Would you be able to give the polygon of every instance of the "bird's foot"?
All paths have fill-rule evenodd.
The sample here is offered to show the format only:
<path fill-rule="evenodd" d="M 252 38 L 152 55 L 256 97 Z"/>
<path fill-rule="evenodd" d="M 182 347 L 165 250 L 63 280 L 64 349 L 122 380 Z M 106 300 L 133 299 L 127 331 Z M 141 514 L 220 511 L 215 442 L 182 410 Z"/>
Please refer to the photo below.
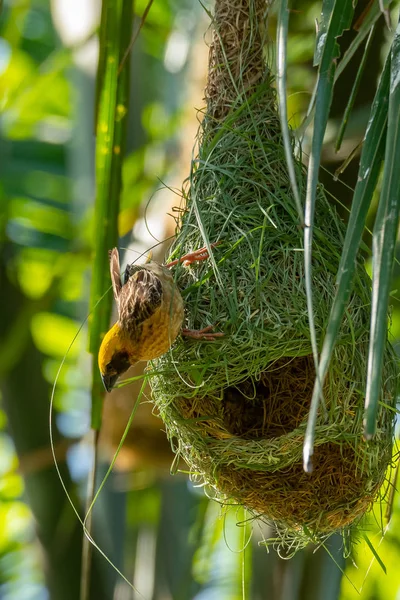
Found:
<path fill-rule="evenodd" d="M 211 332 L 214 326 L 210 325 L 200 330 L 196 330 L 184 329 L 183 328 L 181 332 L 183 336 L 193 338 L 191 339 L 203 340 L 214 341 L 218 338 L 222 337 L 226 334 L 219 332 Z"/>
<path fill-rule="evenodd" d="M 206 247 L 203 247 L 195 251 L 188 253 L 180 258 L 172 261 L 164 265 L 169 268 L 176 265 L 176 264 L 183 263 L 184 266 L 188 266 L 195 262 L 199 262 L 205 260 L 209 257 L 209 253 Z M 211 248 L 214 248 L 222 242 L 211 243 Z"/>

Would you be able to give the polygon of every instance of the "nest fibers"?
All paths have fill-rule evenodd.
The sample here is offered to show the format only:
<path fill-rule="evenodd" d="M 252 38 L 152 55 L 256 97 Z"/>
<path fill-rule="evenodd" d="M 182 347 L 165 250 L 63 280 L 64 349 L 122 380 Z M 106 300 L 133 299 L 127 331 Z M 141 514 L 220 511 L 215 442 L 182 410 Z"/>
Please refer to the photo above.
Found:
<path fill-rule="evenodd" d="M 370 281 L 362 264 L 358 265 L 354 287 L 323 391 L 325 404 L 320 410 L 315 433 L 314 472 L 309 476 L 302 469 L 302 450 L 315 373 L 311 347 L 304 280 L 303 236 L 288 178 L 272 79 L 263 61 L 265 5 L 261 0 L 217 1 L 206 98 L 207 108 L 200 130 L 197 155 L 184 191 L 186 202 L 171 259 L 216 241 L 211 260 L 175 269 L 176 279 L 185 301 L 187 328 L 199 329 L 212 325 L 226 336 L 211 343 L 180 339 L 167 354 L 152 363 L 151 380 L 154 400 L 178 455 L 186 459 L 194 479 L 212 488 L 219 499 L 243 504 L 256 515 L 274 522 L 284 539 L 293 535 L 300 540 L 305 533 L 317 540 L 357 520 L 370 506 L 385 479 L 385 473 L 391 458 L 393 412 L 383 406 L 393 406 L 397 368 L 388 344 L 376 438 L 367 444 L 361 436 L 367 366 L 366 362 L 369 332 Z M 317 337 L 321 343 L 335 291 L 335 280 L 343 242 L 344 226 L 320 187 L 316 207 L 313 254 L 313 296 Z M 300 160 L 297 165 L 298 180 L 304 187 L 306 176 Z"/>

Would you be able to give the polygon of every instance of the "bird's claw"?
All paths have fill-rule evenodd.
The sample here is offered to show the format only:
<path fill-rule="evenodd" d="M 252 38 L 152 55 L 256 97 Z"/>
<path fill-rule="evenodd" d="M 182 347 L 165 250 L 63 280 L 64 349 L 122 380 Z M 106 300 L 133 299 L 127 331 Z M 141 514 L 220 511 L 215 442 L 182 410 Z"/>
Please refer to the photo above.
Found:
<path fill-rule="evenodd" d="M 195 262 L 199 262 L 205 260 L 209 257 L 209 253 L 207 247 L 203 247 L 195 251 L 188 253 L 180 258 L 172 261 L 164 265 L 169 268 L 176 265 L 176 264 L 183 263 L 184 266 L 188 266 Z M 222 242 L 216 242 L 211 244 L 211 248 L 214 248 Z"/>
<path fill-rule="evenodd" d="M 220 332 L 211 332 L 214 326 L 211 325 L 199 330 L 182 329 L 182 333 L 185 337 L 189 337 L 193 339 L 209 341 L 215 341 L 217 338 L 224 337 L 225 334 Z"/>

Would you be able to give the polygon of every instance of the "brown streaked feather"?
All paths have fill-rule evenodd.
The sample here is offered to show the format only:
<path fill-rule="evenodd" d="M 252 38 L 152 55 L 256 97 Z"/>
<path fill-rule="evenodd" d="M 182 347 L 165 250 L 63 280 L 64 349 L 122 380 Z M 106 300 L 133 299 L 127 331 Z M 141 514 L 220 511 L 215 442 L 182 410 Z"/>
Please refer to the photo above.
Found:
<path fill-rule="evenodd" d="M 160 278 L 153 272 L 144 266 L 130 265 L 125 272 L 125 283 L 122 288 L 119 298 L 119 319 L 122 326 L 129 330 L 138 329 L 142 323 L 152 316 L 161 306 L 163 294 L 163 287 Z"/>
<path fill-rule="evenodd" d="M 123 285 L 125 285 L 133 274 L 143 269 L 143 265 L 133 264 L 134 263 L 126 265 L 125 271 L 123 277 Z"/>
<path fill-rule="evenodd" d="M 111 279 L 113 290 L 115 300 L 118 302 L 122 287 L 120 271 L 119 254 L 117 248 L 113 248 L 109 253 L 110 267 L 110 271 Z"/>

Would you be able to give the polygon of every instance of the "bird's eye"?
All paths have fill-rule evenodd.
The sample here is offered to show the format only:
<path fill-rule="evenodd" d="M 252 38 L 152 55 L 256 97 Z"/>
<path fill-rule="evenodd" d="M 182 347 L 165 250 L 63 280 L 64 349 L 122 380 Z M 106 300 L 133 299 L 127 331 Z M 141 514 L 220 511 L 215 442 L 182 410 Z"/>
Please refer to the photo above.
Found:
<path fill-rule="evenodd" d="M 126 352 L 116 352 L 108 364 L 106 373 L 109 375 L 120 374 L 124 372 L 129 368 L 130 364 L 129 357 Z"/>

